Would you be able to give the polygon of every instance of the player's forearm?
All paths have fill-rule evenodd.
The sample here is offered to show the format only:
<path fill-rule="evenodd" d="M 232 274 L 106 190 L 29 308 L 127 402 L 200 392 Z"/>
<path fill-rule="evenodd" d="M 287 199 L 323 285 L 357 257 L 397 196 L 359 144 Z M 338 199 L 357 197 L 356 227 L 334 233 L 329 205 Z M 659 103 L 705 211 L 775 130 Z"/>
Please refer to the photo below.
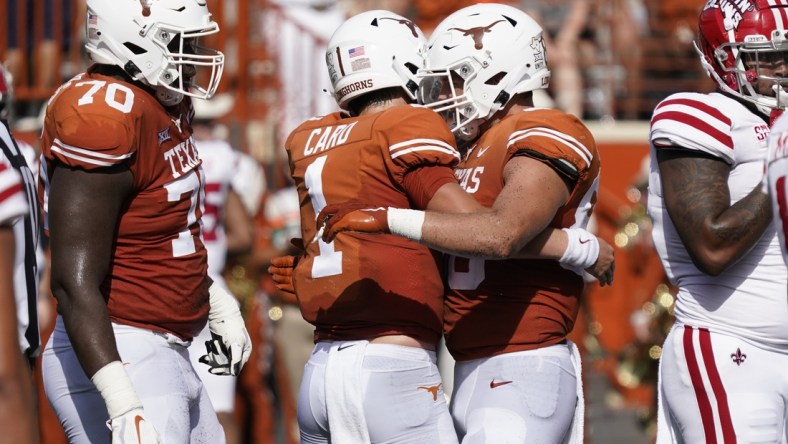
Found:
<path fill-rule="evenodd" d="M 568 242 L 567 233 L 562 230 L 550 227 L 538 234 L 519 251 L 514 257 L 522 259 L 546 259 L 557 260 L 561 258 L 566 250 Z"/>
<path fill-rule="evenodd" d="M 107 265 L 110 261 L 109 248 L 102 248 L 100 239 L 95 240 L 90 248 L 82 248 L 79 243 L 75 246 L 65 240 L 62 232 L 52 231 L 52 261 L 51 284 L 52 293 L 58 301 L 58 313 L 62 316 L 66 330 L 79 360 L 88 377 L 110 362 L 120 359 L 117 349 L 106 300 L 99 287 L 109 271 Z"/>
<path fill-rule="evenodd" d="M 659 166 L 666 209 L 674 226 L 696 267 L 703 272 L 716 276 L 738 260 L 752 248 L 771 221 L 771 212 L 768 197 L 760 191 L 760 185 L 732 206 L 728 181 L 731 167 L 721 160 L 679 150 L 658 151 Z"/>
<path fill-rule="evenodd" d="M 64 284 L 53 274 L 53 294 L 58 300 L 58 311 L 61 315 L 67 332 L 76 354 L 87 376 L 91 377 L 95 372 L 110 362 L 120 360 L 106 304 L 97 287 L 93 289 L 83 288 L 79 286 Z"/>
<path fill-rule="evenodd" d="M 751 193 L 724 211 L 717 218 L 709 218 L 701 231 L 702 247 L 693 249 L 693 260 L 703 271 L 713 275 L 718 274 L 736 262 L 750 250 L 760 238 L 772 219 L 771 206 L 768 196 L 757 187 Z"/>
<path fill-rule="evenodd" d="M 505 220 L 493 212 L 469 215 L 444 213 L 427 212 L 423 223 L 421 243 L 435 249 L 452 254 L 470 257 L 479 257 L 491 259 L 504 259 L 512 257 L 523 249 L 539 232 L 536 227 L 530 229 L 523 232 L 513 229 Z"/>

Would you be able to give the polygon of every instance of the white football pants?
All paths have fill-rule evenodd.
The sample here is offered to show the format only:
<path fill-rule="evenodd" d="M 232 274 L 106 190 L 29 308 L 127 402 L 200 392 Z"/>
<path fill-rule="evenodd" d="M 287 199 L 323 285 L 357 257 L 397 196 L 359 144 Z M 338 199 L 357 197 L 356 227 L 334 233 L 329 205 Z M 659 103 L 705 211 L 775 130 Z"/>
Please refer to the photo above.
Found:
<path fill-rule="evenodd" d="M 415 443 L 454 444 L 458 442 L 447 407 L 434 352 L 414 347 L 385 344 L 370 344 L 366 341 L 337 341 L 317 343 L 306 365 L 299 393 L 297 414 L 302 444 L 327 443 L 340 443 L 334 423 L 329 427 L 330 407 L 339 408 L 330 397 L 349 398 L 348 409 L 358 409 L 358 421 L 340 426 L 347 428 L 364 427 L 370 441 L 377 444 L 394 443 Z M 329 359 L 346 360 L 347 371 L 332 375 L 332 370 L 327 371 Z M 346 410 L 342 419 L 352 421 Z M 342 386 L 343 393 L 337 393 L 338 386 Z M 360 368 L 353 369 L 360 362 Z"/>
<path fill-rule="evenodd" d="M 225 437 L 204 387 L 191 365 L 185 343 L 173 335 L 158 333 L 135 327 L 112 324 L 119 353 L 134 387 L 143 405 L 146 417 L 153 425 L 159 434 L 163 444 L 178 444 L 197 443 L 212 444 L 225 442 Z M 111 436 L 107 425 L 108 415 L 105 404 L 97 389 L 84 372 L 75 354 L 65 329 L 62 318 L 58 315 L 54 331 L 44 350 L 42 369 L 46 394 L 71 444 L 110 444 Z"/>
<path fill-rule="evenodd" d="M 786 443 L 787 404 L 788 397 L 788 355 L 763 349 L 736 337 L 710 331 L 704 328 L 676 325 L 666 338 L 660 363 L 659 383 L 658 443 Z"/>

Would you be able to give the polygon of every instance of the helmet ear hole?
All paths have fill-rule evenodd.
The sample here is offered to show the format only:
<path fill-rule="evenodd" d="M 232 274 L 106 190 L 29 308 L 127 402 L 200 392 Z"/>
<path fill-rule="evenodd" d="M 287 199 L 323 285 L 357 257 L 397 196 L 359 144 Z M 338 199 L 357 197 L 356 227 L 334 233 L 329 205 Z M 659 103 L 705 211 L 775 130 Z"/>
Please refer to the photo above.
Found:
<path fill-rule="evenodd" d="M 497 97 L 496 98 L 494 102 L 495 103 L 501 104 L 502 106 L 506 104 L 509 100 L 510 98 L 510 94 L 505 91 L 501 91 Z"/>
<path fill-rule="evenodd" d="M 484 83 L 491 86 L 498 85 L 503 79 L 507 74 L 507 72 L 503 71 L 501 71 L 487 79 Z"/>
<path fill-rule="evenodd" d="M 419 68 L 419 67 L 414 64 L 410 62 L 406 62 L 405 65 L 406 68 L 414 75 L 416 74 Z"/>
<path fill-rule="evenodd" d="M 146 53 L 147 51 L 143 48 L 131 42 L 124 42 L 124 46 L 130 50 L 134 55 L 140 55 Z"/>
<path fill-rule="evenodd" d="M 418 84 L 414 81 L 409 79 L 405 86 L 411 93 L 411 95 L 416 95 L 418 91 Z"/>

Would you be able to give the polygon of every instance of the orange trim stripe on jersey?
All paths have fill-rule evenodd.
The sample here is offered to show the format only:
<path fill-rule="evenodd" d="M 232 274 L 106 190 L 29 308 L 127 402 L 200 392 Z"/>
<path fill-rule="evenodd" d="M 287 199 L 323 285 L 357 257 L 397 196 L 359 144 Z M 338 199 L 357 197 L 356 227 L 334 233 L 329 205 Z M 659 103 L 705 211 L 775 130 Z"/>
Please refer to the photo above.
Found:
<path fill-rule="evenodd" d="M 510 137 L 507 148 L 519 141 L 534 136 L 546 137 L 561 142 L 574 151 L 585 161 L 588 166 L 593 158 L 592 152 L 575 138 L 559 131 L 544 127 L 537 127 L 514 132 Z"/>
<path fill-rule="evenodd" d="M 412 152 L 423 151 L 436 151 L 452 155 L 459 160 L 460 156 L 458 150 L 448 143 L 435 139 L 412 139 L 407 141 L 398 143 L 390 146 L 389 149 L 392 159 Z"/>

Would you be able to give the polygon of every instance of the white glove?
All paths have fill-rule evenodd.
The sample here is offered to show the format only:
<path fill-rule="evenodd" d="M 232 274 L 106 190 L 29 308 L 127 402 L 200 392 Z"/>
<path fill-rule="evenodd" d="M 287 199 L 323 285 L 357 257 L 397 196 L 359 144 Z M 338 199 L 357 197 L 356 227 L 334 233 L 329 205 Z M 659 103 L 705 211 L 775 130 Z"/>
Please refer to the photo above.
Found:
<path fill-rule="evenodd" d="M 240 312 L 238 303 L 235 298 L 220 286 L 215 283 L 209 289 L 210 296 L 209 329 L 213 339 L 206 342 L 207 354 L 200 357 L 200 362 L 210 366 L 209 372 L 218 375 L 228 375 L 237 376 L 249 358 L 252 350 L 251 341 Z"/>
<path fill-rule="evenodd" d="M 153 426 L 145 417 L 142 408 L 138 408 L 130 411 L 120 416 L 110 420 L 108 424 L 112 432 L 112 444 L 160 444 L 159 436 Z"/>
<path fill-rule="evenodd" d="M 98 370 L 93 376 L 91 380 L 97 388 L 105 402 L 110 420 L 106 423 L 112 432 L 112 444 L 156 444 L 160 443 L 159 436 L 151 423 L 145 418 L 141 402 L 136 393 L 122 363 L 118 361 L 113 361 Z"/>

